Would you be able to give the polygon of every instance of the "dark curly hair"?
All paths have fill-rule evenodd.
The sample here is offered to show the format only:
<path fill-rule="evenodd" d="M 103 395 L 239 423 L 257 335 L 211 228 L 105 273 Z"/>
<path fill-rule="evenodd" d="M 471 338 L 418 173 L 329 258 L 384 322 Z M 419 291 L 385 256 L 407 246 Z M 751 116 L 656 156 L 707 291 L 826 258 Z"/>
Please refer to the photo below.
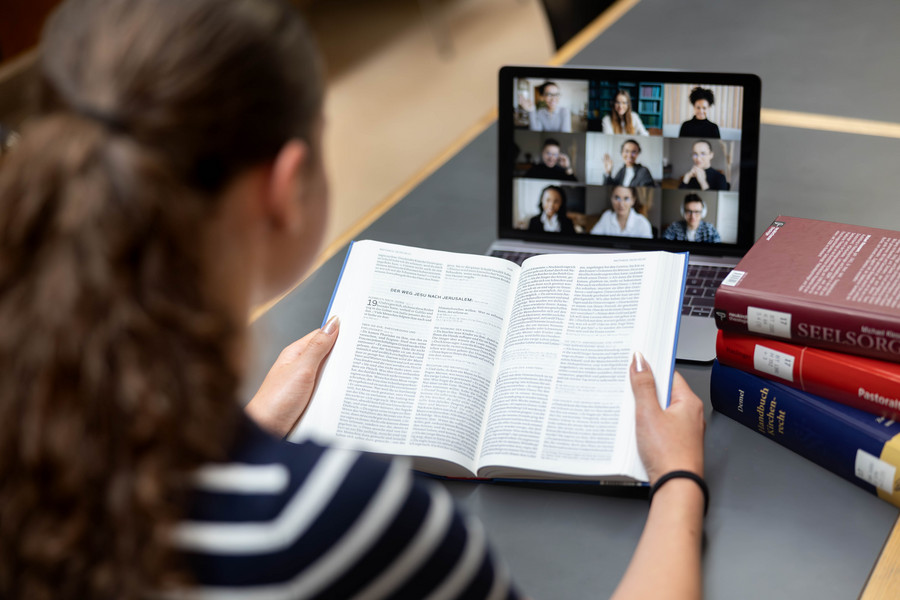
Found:
<path fill-rule="evenodd" d="M 204 462 L 225 458 L 240 423 L 238 360 L 246 320 L 235 317 L 209 289 L 200 243 L 224 187 L 241 170 L 273 158 L 289 138 L 309 139 L 322 107 L 320 69 L 306 29 L 287 3 L 274 0 L 69 0 L 50 18 L 42 41 L 40 110 L 0 168 L 0 598 L 133 598 L 188 578 L 167 539 L 186 507 L 187 475 Z"/>
<path fill-rule="evenodd" d="M 692 106 L 699 100 L 706 100 L 711 107 L 715 101 L 713 92 L 709 89 L 698 86 L 693 88 L 689 96 L 689 100 Z"/>

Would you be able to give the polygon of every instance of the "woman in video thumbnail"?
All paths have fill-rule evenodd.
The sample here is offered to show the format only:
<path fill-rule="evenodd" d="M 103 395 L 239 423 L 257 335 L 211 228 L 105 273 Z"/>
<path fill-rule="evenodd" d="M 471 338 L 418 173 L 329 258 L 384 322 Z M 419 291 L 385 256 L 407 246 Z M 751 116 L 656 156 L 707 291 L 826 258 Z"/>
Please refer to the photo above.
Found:
<path fill-rule="evenodd" d="M 642 122 L 639 115 L 631 110 L 632 105 L 629 91 L 618 89 L 614 98 L 611 112 L 603 117 L 602 122 L 602 132 L 610 134 L 624 134 L 648 136 L 649 134 Z"/>
<path fill-rule="evenodd" d="M 538 209 L 542 212 L 530 219 L 528 230 L 533 231 L 558 232 L 565 234 L 575 234 L 574 222 L 566 214 L 567 207 L 565 191 L 560 187 L 552 185 L 542 189 Z"/>
<path fill-rule="evenodd" d="M 682 178 L 678 188 L 687 189 L 714 190 L 730 190 L 730 185 L 725 176 L 710 165 L 714 155 L 710 142 L 706 140 L 699 140 L 692 145 L 692 156 L 693 166 Z"/>
<path fill-rule="evenodd" d="M 612 176 L 613 161 L 609 154 L 605 154 L 603 159 L 605 172 L 604 185 L 619 185 L 641 187 L 654 186 L 654 181 L 651 173 L 648 168 L 638 163 L 637 160 L 641 152 L 641 147 L 636 140 L 631 139 L 624 141 L 621 147 L 621 155 L 625 164 Z"/>
<path fill-rule="evenodd" d="M 561 94 L 559 86 L 554 82 L 548 81 L 537 87 L 538 92 L 544 105 L 535 110 L 534 102 L 530 99 L 522 103 L 524 107 L 529 113 L 529 129 L 533 131 L 548 131 L 571 132 L 571 117 L 568 108 L 560 105 Z"/>
<path fill-rule="evenodd" d="M 708 120 L 708 112 L 710 108 L 714 103 L 714 96 L 712 91 L 698 86 L 693 89 L 689 96 L 689 100 L 693 107 L 694 114 L 693 118 L 683 123 L 679 133 L 679 137 L 691 137 L 720 138 L 720 132 L 717 125 Z"/>
<path fill-rule="evenodd" d="M 606 210 L 591 230 L 590 234 L 648 238 L 652 238 L 652 227 L 648 219 L 638 212 L 642 207 L 635 188 L 627 186 L 615 186 L 610 197 L 611 209 Z"/>

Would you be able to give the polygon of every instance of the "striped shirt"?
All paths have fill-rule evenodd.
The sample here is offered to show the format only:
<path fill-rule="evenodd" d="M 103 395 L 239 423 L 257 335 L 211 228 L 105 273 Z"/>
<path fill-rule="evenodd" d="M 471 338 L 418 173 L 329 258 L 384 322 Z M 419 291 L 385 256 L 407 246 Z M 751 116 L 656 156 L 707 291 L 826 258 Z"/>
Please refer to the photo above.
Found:
<path fill-rule="evenodd" d="M 402 461 L 384 462 L 370 455 L 320 446 L 311 442 L 292 444 L 272 438 L 250 423 L 229 463 L 206 465 L 195 476 L 195 494 L 187 517 L 175 531 L 175 543 L 185 556 L 198 584 L 185 592 L 162 597 L 250 599 L 343 598 L 371 599 L 392 598 L 466 598 L 517 599 L 504 570 L 490 558 L 481 524 L 462 518 L 444 488 L 415 480 Z"/>

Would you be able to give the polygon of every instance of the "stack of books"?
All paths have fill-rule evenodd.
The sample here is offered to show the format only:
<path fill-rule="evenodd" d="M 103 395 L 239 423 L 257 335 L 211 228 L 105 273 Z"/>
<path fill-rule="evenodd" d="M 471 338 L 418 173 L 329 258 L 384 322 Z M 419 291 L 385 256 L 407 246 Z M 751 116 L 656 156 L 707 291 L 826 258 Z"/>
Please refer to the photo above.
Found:
<path fill-rule="evenodd" d="M 886 500 L 900 507 L 900 276 L 900 233 L 887 230 L 790 217 L 778 217 L 716 291 L 715 316 L 718 327 L 717 356 L 711 375 L 711 400 L 715 409 Z"/>

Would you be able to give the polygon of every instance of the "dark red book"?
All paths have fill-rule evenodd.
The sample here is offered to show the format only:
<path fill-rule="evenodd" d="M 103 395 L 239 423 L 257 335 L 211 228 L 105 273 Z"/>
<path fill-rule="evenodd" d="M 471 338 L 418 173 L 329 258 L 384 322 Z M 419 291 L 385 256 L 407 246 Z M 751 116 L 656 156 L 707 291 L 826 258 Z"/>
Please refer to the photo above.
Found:
<path fill-rule="evenodd" d="M 719 328 L 793 342 L 798 344 L 892 361 L 900 363 L 900 233 L 888 230 L 807 219 L 780 216 L 766 230 L 716 291 L 714 317 Z"/>
<path fill-rule="evenodd" d="M 716 348 L 718 362 L 795 388 L 826 399 L 838 402 L 870 413 L 900 421 L 900 364 L 814 348 L 753 336 L 719 330 Z"/>

